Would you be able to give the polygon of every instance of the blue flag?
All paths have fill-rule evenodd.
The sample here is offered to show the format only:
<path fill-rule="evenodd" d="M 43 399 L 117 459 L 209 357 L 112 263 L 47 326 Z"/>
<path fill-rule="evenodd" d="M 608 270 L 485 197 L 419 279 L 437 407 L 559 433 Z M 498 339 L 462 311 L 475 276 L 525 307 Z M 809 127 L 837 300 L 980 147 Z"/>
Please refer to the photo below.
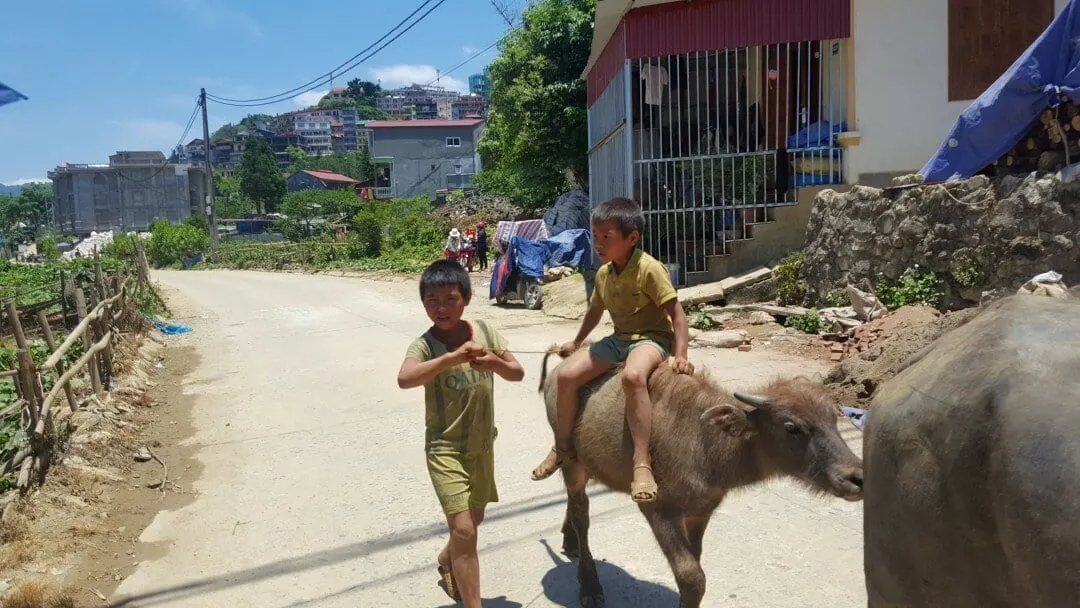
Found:
<path fill-rule="evenodd" d="M 0 106 L 1 106 L 19 101 L 28 99 L 26 96 L 0 82 Z"/>

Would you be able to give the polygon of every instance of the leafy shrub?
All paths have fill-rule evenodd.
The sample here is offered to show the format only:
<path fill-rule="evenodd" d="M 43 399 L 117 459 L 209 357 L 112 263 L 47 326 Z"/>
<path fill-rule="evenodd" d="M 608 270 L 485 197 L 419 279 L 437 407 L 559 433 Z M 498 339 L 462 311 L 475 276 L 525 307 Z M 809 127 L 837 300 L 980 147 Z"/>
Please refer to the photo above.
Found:
<path fill-rule="evenodd" d="M 909 305 L 918 304 L 938 308 L 943 305 L 945 297 L 944 289 L 946 284 L 932 271 L 926 271 L 917 265 L 904 271 L 898 280 L 894 282 L 886 280 L 879 281 L 875 287 L 879 299 L 888 309 L 894 309 Z"/>
<path fill-rule="evenodd" d="M 807 291 L 807 286 L 804 274 L 804 255 L 801 251 L 792 254 L 782 260 L 772 271 L 777 283 L 778 302 L 783 305 L 802 303 L 805 298 Z"/>
<path fill-rule="evenodd" d="M 51 237 L 43 237 L 38 240 L 37 245 L 38 253 L 44 257 L 47 262 L 55 262 L 62 259 L 62 254 L 55 240 Z"/>
<path fill-rule="evenodd" d="M 148 248 L 149 262 L 155 266 L 161 268 L 181 264 L 183 259 L 195 257 L 198 253 L 207 251 L 210 246 L 210 237 L 208 233 L 193 226 L 185 224 L 174 226 L 170 225 L 167 220 L 162 219 L 153 223 Z"/>
<path fill-rule="evenodd" d="M 808 334 L 817 334 L 821 333 L 823 326 L 821 317 L 817 310 L 812 310 L 802 315 L 793 315 L 786 318 L 785 326 L 793 328 Z"/>
<path fill-rule="evenodd" d="M 969 249 L 964 249 L 956 253 L 950 263 L 950 272 L 956 284 L 965 287 L 974 287 L 984 284 L 987 279 L 987 276 L 974 252 Z"/>
<path fill-rule="evenodd" d="M 112 257 L 121 260 L 130 260 L 134 259 L 136 244 L 140 239 L 136 234 L 121 234 L 114 237 L 115 238 L 102 249 L 102 255 Z"/>
<path fill-rule="evenodd" d="M 703 331 L 707 331 L 718 328 L 722 325 L 716 322 L 703 307 L 693 307 L 687 311 L 689 315 L 688 323 L 690 327 Z"/>
<path fill-rule="evenodd" d="M 370 207 L 366 207 L 354 217 L 352 223 L 354 231 L 349 241 L 354 245 L 353 258 L 374 258 L 382 255 L 384 226 L 375 210 Z"/>

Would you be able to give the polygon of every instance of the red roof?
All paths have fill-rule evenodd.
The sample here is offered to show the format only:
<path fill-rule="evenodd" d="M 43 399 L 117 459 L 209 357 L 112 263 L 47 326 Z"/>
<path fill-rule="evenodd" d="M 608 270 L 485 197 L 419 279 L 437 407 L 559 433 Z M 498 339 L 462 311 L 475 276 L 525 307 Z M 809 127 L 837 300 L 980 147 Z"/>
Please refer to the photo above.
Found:
<path fill-rule="evenodd" d="M 312 170 L 305 170 L 303 172 L 319 180 L 327 182 L 354 184 L 359 183 L 358 181 L 346 176 L 332 172 Z"/>
<path fill-rule="evenodd" d="M 435 119 L 420 119 L 416 120 L 365 121 L 365 128 L 409 128 L 432 127 L 473 127 L 482 123 L 484 119 L 465 119 L 457 120 Z"/>

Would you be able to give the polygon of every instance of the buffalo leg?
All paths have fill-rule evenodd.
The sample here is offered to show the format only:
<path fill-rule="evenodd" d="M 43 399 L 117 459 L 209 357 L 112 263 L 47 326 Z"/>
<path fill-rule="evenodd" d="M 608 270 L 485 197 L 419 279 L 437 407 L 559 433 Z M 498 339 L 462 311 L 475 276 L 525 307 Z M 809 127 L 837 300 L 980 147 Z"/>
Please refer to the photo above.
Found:
<path fill-rule="evenodd" d="M 589 520 L 589 501 L 586 491 L 588 476 L 584 468 L 579 464 L 565 463 L 562 468 L 563 475 L 568 497 L 567 518 L 576 533 L 578 556 L 578 575 L 580 604 L 582 608 L 598 608 L 604 605 L 604 596 L 588 540 Z"/>
<path fill-rule="evenodd" d="M 659 512 L 651 504 L 643 504 L 639 507 L 649 523 L 660 546 L 671 567 L 679 589 L 681 608 L 699 608 L 705 592 L 706 582 L 705 575 L 695 554 L 685 528 L 682 515 L 677 513 Z M 704 534 L 704 527 L 700 525 L 700 532 Z"/>
<path fill-rule="evenodd" d="M 577 534 L 571 519 L 569 503 L 564 518 L 564 522 L 561 531 L 563 536 L 562 547 L 563 553 L 569 558 L 574 559 L 578 558 L 580 554 Z"/>
<path fill-rule="evenodd" d="M 703 538 L 710 519 L 709 515 L 703 516 L 692 516 L 688 515 L 683 518 L 683 522 L 692 555 L 700 562 L 703 549 Z"/>

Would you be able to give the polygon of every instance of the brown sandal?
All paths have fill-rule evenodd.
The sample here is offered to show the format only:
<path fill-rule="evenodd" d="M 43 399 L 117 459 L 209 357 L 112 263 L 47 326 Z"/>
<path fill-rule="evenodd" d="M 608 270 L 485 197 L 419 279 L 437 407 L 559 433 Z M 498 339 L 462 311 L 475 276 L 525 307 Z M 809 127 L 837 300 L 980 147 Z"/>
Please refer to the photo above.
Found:
<path fill-rule="evenodd" d="M 543 480 L 548 478 L 561 468 L 565 462 L 573 460 L 575 457 L 573 452 L 568 450 L 563 450 L 557 447 L 552 447 L 551 451 L 541 464 L 533 470 L 531 476 L 532 480 L 537 481 Z M 549 463 L 549 459 L 553 455 L 555 456 L 554 461 Z"/>
<path fill-rule="evenodd" d="M 459 591 L 452 570 L 452 565 L 448 566 L 438 565 L 438 572 L 441 578 L 440 586 L 447 594 L 450 598 L 459 603 L 462 599 Z"/>
<path fill-rule="evenodd" d="M 658 486 L 654 479 L 651 481 L 632 481 L 630 487 L 630 494 L 635 503 L 649 503 L 655 501 L 658 493 Z M 647 469 L 652 477 L 653 472 L 650 466 L 641 464 L 633 467 L 634 472 L 640 469 Z"/>

